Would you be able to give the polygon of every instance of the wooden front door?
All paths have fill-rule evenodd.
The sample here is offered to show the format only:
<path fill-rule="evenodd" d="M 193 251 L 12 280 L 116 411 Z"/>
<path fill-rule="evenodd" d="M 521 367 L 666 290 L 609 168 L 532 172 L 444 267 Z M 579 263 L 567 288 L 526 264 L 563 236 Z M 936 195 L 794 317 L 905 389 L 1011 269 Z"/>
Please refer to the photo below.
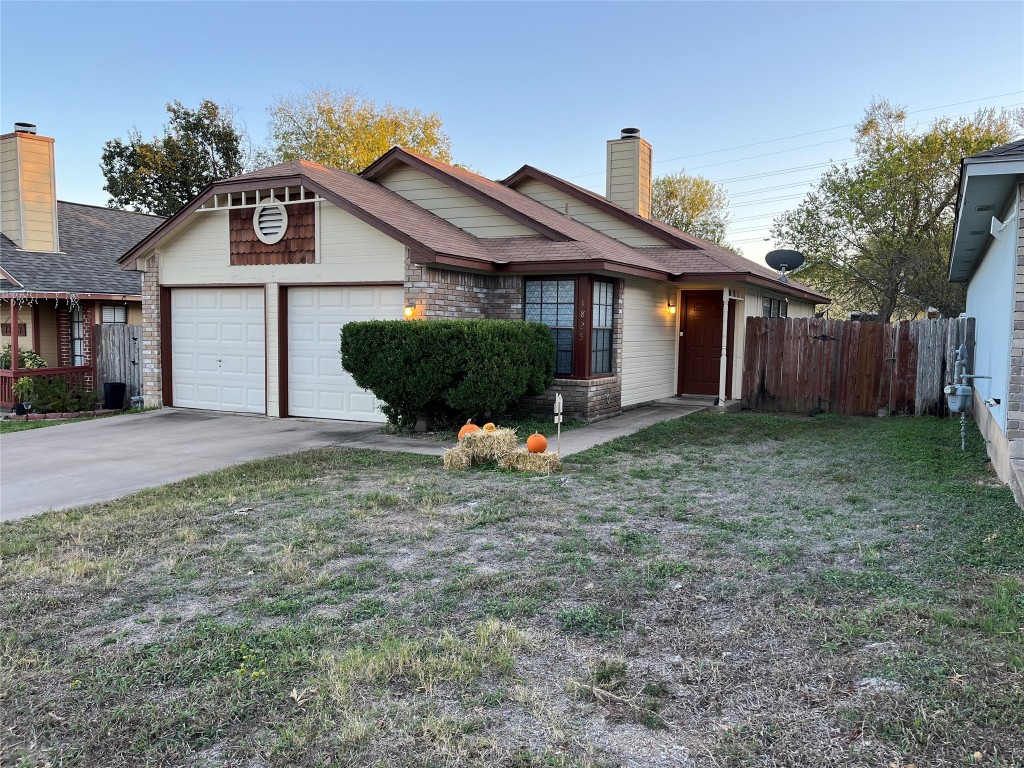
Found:
<path fill-rule="evenodd" d="M 678 394 L 718 395 L 720 387 L 720 372 L 722 349 L 723 298 L 721 291 L 683 292 L 680 302 L 683 314 L 680 325 L 680 365 Z"/>

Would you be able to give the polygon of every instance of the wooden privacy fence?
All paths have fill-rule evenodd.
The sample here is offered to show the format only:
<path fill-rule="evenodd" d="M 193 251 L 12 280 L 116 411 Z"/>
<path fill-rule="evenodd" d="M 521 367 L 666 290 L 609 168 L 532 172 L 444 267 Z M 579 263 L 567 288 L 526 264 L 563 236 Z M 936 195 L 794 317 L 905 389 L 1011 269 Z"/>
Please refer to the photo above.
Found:
<path fill-rule="evenodd" d="M 973 361 L 975 318 L 938 319 L 903 321 L 893 324 L 821 319 L 751 318 L 746 321 L 742 405 L 753 410 L 805 413 L 947 415 L 943 386 L 952 380 L 955 353 L 960 344 L 965 343 Z"/>
<path fill-rule="evenodd" d="M 129 398 L 141 395 L 141 350 L 142 326 L 115 324 L 102 324 L 96 326 L 96 368 L 98 389 L 105 383 L 121 382 L 127 385 L 126 397 Z"/>

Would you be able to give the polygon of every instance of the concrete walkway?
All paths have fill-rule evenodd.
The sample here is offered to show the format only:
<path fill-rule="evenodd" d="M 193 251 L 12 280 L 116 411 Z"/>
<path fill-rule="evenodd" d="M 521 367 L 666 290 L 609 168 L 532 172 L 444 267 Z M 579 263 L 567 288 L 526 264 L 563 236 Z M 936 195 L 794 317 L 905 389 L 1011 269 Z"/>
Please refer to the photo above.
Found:
<path fill-rule="evenodd" d="M 412 453 L 439 456 L 454 444 L 380 434 L 379 424 L 298 419 L 276 419 L 167 408 L 158 411 L 126 415 L 5 434 L 0 439 L 0 521 L 13 520 L 50 509 L 60 509 L 107 501 L 147 488 L 154 487 L 256 459 L 329 446 Z M 701 410 L 701 405 L 668 399 L 562 434 L 561 455 L 571 455 L 653 425 Z"/>
<path fill-rule="evenodd" d="M 682 417 L 705 409 L 700 405 L 681 401 L 674 399 L 664 399 L 624 413 L 620 415 L 563 433 L 561 437 L 560 454 L 566 456 L 581 452 L 618 438 L 633 434 L 652 425 Z M 549 448 L 553 449 L 553 441 L 549 441 Z"/>

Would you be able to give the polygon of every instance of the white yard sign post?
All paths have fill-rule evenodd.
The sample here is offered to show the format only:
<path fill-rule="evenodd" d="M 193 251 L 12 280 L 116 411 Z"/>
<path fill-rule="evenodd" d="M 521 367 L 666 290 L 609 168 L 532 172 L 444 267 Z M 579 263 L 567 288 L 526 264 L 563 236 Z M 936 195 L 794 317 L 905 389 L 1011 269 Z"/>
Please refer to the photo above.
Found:
<path fill-rule="evenodd" d="M 556 453 L 560 453 L 560 430 L 562 421 L 563 401 L 561 394 L 556 393 L 554 404 L 554 422 L 557 426 L 556 441 Z"/>

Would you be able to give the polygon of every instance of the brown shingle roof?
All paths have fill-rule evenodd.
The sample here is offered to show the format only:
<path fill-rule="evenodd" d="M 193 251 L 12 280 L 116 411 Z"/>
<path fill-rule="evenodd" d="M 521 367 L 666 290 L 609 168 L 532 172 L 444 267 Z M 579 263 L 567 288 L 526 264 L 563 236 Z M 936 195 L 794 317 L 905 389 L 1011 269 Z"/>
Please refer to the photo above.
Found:
<path fill-rule="evenodd" d="M 779 291 L 822 302 L 828 299 L 793 281 L 788 284 L 780 282 L 776 273 L 728 251 L 657 222 L 646 222 L 662 233 L 667 243 L 664 248 L 633 248 L 504 185 L 468 171 L 395 147 L 358 175 L 303 160 L 289 161 L 211 185 L 179 213 L 125 255 L 121 264 L 132 262 L 226 184 L 234 187 L 247 182 L 271 182 L 271 186 L 300 183 L 304 179 L 327 199 L 407 245 L 418 259 L 481 269 L 522 271 L 552 269 L 592 269 L 642 275 L 663 279 L 723 275 L 757 277 L 759 283 L 771 282 Z M 537 230 L 538 237 L 480 239 L 374 181 L 399 162 L 412 165 Z"/>

